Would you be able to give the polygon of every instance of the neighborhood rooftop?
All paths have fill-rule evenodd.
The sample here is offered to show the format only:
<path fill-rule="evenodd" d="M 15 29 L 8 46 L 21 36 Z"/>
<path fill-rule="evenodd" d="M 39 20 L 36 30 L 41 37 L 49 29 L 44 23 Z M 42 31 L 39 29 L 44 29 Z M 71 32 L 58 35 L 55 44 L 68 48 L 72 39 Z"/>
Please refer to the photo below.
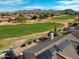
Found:
<path fill-rule="evenodd" d="M 27 52 L 35 54 L 36 56 L 40 54 L 48 49 L 52 47 L 57 43 L 55 42 L 59 40 L 63 37 L 61 36 L 56 37 L 54 40 L 51 40 L 49 39 L 39 43 L 36 45 L 24 51 L 25 52 L 26 52 L 29 53 Z"/>
<path fill-rule="evenodd" d="M 36 55 L 38 55 L 48 49 L 52 47 L 54 43 L 62 38 L 62 36 L 59 36 L 57 37 L 53 40 L 48 39 L 42 42 L 36 43 L 38 44 L 32 44 L 32 46 L 29 46 L 29 49 L 28 46 L 23 47 L 19 47 L 15 49 L 14 50 L 16 54 L 17 55 L 18 55 L 22 52 L 32 53 Z"/>
<path fill-rule="evenodd" d="M 79 30 L 78 30 L 74 32 L 73 31 L 72 35 L 79 39 Z"/>
<path fill-rule="evenodd" d="M 42 42 L 37 43 L 36 46 L 34 43 L 33 46 L 29 48 L 25 47 L 16 48 L 15 50 L 14 50 L 17 55 L 22 52 L 32 53 L 37 56 L 38 55 L 50 48 L 54 46 L 54 45 L 58 45 L 56 44 L 59 43 L 62 41 L 64 41 L 64 39 L 67 39 L 62 36 L 57 36 L 59 37 L 56 37 L 52 40 L 50 40 L 48 39 Z M 73 36 L 79 39 L 79 31 L 74 31 L 76 32 L 71 33 Z M 66 36 L 70 36 L 69 35 L 71 34 L 68 35 Z M 73 37 L 72 39 L 74 39 Z M 19 49 L 19 53 L 18 51 Z M 56 43 L 56 42 L 57 42 L 57 43 Z"/>

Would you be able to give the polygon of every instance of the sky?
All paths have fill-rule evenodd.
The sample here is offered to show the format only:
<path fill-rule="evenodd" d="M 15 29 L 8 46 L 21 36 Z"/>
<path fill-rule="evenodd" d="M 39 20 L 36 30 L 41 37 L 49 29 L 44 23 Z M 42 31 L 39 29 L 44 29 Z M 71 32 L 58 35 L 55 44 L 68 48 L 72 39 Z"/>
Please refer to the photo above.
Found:
<path fill-rule="evenodd" d="M 79 0 L 0 0 L 0 11 L 11 11 L 24 10 L 24 9 L 28 10 L 33 9 L 42 9 L 45 10 L 43 9 L 49 10 L 47 9 L 61 10 L 68 9 L 72 9 L 76 11 L 79 11 Z"/>

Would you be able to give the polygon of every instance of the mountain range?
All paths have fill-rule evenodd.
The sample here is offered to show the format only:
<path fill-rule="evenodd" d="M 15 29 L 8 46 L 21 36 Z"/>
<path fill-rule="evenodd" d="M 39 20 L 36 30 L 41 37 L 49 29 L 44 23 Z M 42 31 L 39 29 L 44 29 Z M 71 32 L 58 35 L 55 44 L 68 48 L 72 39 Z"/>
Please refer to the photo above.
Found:
<path fill-rule="evenodd" d="M 61 12 L 59 11 L 68 12 L 77 12 L 71 9 L 59 10 L 52 10 L 54 9 L 47 10 L 35 9 L 33 10 L 23 10 L 17 11 L 15 12 L 22 13 L 33 12 Z"/>
<path fill-rule="evenodd" d="M 12 13 L 43 13 L 50 12 L 54 13 L 63 12 L 78 12 L 71 9 L 59 10 L 55 10 L 51 9 L 47 10 L 35 9 L 33 10 L 21 10 L 13 12 Z M 4 13 L 8 13 L 6 12 L 4 12 Z M 8 12 L 9 13 L 10 13 L 12 12 Z"/>

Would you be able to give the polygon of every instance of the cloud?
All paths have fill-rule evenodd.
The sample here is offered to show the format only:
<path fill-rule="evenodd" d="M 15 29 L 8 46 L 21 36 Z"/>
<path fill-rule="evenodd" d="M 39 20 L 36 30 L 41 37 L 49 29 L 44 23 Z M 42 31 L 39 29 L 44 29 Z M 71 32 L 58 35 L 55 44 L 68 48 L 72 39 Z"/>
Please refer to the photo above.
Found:
<path fill-rule="evenodd" d="M 0 8 L 0 12 L 6 12 L 7 11 L 8 12 L 13 11 L 17 11 L 19 9 L 11 7 L 7 7 L 5 8 Z"/>
<path fill-rule="evenodd" d="M 43 7 L 38 5 L 33 5 L 35 6 L 27 6 L 22 9 L 45 9 Z"/>
<path fill-rule="evenodd" d="M 76 11 L 79 11 L 79 0 L 63 0 L 59 1 L 59 4 L 52 8 L 54 9 L 61 10 L 68 9 L 72 9 Z"/>
<path fill-rule="evenodd" d="M 17 10 L 30 9 L 59 9 L 57 10 L 70 9 L 77 10 L 78 12 L 79 8 L 79 0 L 0 0 L 0 11 L 12 11 Z"/>
<path fill-rule="evenodd" d="M 27 4 L 29 2 L 29 0 L 25 1 L 25 0 L 0 0 L 0 11 L 16 11 L 16 10 L 20 10 L 21 9 L 22 4 Z M 21 6 L 20 6 L 21 5 Z M 20 7 L 20 8 L 19 8 Z"/>
<path fill-rule="evenodd" d="M 58 6 L 55 6 L 54 9 L 61 10 L 68 9 L 72 9 L 76 11 L 79 11 L 79 5 L 72 5 L 64 6 L 66 5 L 62 5 Z"/>
<path fill-rule="evenodd" d="M 21 4 L 25 3 L 24 0 L 0 0 L 0 4 L 5 5 L 12 5 Z"/>
<path fill-rule="evenodd" d="M 78 5 L 79 4 L 79 0 L 74 0 L 68 1 L 70 0 L 66 1 L 59 1 L 60 4 L 67 5 Z"/>

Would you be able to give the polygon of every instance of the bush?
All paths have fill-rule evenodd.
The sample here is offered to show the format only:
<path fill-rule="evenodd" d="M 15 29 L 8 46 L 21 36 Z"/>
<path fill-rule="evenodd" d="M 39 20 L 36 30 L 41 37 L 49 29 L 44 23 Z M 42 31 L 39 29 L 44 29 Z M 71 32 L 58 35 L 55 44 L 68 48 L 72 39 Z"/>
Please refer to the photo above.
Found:
<path fill-rule="evenodd" d="M 27 46 L 26 45 L 26 43 L 24 43 L 20 46 L 23 47 Z"/>
<path fill-rule="evenodd" d="M 28 45 L 32 43 L 32 41 L 27 41 L 27 43 Z"/>
<path fill-rule="evenodd" d="M 36 40 L 33 40 L 33 42 L 36 42 Z"/>

